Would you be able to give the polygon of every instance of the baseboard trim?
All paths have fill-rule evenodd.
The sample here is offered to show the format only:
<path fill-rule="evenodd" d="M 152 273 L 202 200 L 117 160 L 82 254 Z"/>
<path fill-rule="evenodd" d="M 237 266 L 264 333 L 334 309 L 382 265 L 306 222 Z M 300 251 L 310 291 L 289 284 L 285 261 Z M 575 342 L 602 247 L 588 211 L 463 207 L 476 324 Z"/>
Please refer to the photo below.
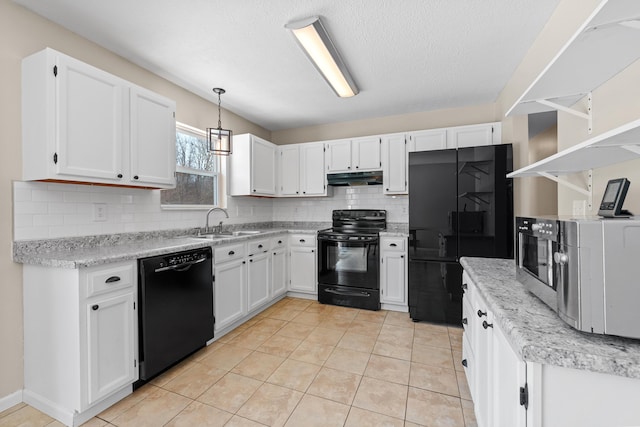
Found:
<path fill-rule="evenodd" d="M 0 412 L 4 411 L 14 406 L 23 402 L 23 393 L 21 389 L 15 392 L 1 398 L 0 399 Z"/>

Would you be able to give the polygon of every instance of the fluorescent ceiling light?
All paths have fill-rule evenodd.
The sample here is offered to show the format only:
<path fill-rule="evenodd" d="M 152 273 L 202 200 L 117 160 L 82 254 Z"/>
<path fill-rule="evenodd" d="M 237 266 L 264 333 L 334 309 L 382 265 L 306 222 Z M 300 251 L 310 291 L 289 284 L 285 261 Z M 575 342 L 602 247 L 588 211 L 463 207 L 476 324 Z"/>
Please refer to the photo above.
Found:
<path fill-rule="evenodd" d="M 290 23 L 284 27 L 291 30 L 300 45 L 316 67 L 331 86 L 338 96 L 343 97 L 350 97 L 356 95 L 359 91 L 356 85 L 321 22 L 319 17 L 313 17 Z"/>

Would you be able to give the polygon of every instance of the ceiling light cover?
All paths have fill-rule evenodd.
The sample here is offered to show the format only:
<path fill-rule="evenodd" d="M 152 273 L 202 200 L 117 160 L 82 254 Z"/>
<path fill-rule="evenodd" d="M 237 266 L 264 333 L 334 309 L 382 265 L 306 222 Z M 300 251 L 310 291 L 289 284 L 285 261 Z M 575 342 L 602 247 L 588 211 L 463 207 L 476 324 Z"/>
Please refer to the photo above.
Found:
<path fill-rule="evenodd" d="M 319 17 L 315 16 L 302 20 L 293 22 L 285 25 L 285 28 L 291 30 L 299 44 L 312 62 L 320 72 L 339 97 L 350 97 L 356 95 L 359 91 L 348 70 L 321 22 Z"/>
<path fill-rule="evenodd" d="M 230 155 L 232 151 L 232 131 L 227 129 L 222 129 L 221 122 L 221 94 L 223 94 L 227 91 L 221 88 L 214 88 L 212 91 L 218 95 L 218 128 L 207 128 L 207 139 L 210 153 L 211 152 L 218 155 Z"/>

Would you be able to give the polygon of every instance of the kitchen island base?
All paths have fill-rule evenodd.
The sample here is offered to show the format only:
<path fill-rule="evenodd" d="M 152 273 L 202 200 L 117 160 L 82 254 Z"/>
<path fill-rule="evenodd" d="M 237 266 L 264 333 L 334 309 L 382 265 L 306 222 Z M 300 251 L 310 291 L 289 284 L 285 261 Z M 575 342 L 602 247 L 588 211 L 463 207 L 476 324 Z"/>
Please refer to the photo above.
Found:
<path fill-rule="evenodd" d="M 640 350 L 640 341 L 636 340 L 579 332 L 562 321 L 557 314 L 525 289 L 515 278 L 514 260 L 463 258 L 461 263 L 465 269 L 463 284 L 465 291 L 463 299 L 463 362 L 479 427 L 601 426 L 640 425 Z"/>

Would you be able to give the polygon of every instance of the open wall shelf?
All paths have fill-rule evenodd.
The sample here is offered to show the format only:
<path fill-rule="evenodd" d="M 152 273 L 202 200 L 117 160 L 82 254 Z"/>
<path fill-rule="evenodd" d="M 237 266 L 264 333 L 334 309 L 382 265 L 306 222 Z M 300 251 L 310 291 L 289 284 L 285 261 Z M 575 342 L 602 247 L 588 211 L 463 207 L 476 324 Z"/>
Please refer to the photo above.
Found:
<path fill-rule="evenodd" d="M 590 130 L 591 111 L 588 106 L 585 111 L 578 111 L 569 107 L 640 58 L 640 0 L 603 0 L 592 14 L 582 25 L 505 114 L 506 116 L 558 110 L 566 111 L 585 118 L 589 123 Z"/>

